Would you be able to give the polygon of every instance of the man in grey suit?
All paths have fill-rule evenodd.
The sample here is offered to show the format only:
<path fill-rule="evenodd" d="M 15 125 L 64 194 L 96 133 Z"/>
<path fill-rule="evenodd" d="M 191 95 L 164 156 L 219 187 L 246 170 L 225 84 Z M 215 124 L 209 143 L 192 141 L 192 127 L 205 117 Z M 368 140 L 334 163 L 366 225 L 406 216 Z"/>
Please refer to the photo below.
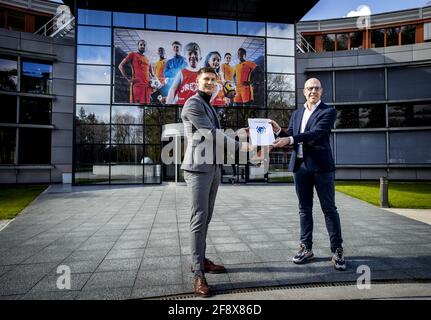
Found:
<path fill-rule="evenodd" d="M 214 69 L 205 67 L 198 70 L 197 81 L 198 92 L 185 102 L 181 115 L 183 122 L 187 146 L 182 166 L 184 170 L 184 177 L 191 195 L 191 209 L 190 232 L 192 268 L 194 275 L 194 291 L 196 295 L 206 297 L 211 294 L 204 273 L 226 273 L 224 266 L 215 264 L 206 258 L 206 238 L 209 224 L 211 220 L 220 179 L 221 167 L 216 158 L 220 160 L 220 155 L 228 145 L 234 146 L 233 151 L 247 152 L 255 148 L 246 142 L 239 142 L 222 132 L 216 109 L 210 105 L 211 97 L 216 93 L 217 83 Z"/>

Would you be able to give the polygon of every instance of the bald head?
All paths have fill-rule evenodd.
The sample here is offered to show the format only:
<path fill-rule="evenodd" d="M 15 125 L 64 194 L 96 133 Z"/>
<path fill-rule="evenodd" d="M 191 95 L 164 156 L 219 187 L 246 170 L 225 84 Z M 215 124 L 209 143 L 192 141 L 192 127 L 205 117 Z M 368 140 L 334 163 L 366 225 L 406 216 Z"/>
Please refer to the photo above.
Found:
<path fill-rule="evenodd" d="M 304 86 L 304 90 L 303 92 L 307 102 L 308 106 L 311 107 L 315 105 L 321 98 L 322 92 L 323 92 L 320 81 L 318 79 L 314 78 L 310 78 L 305 82 Z"/>

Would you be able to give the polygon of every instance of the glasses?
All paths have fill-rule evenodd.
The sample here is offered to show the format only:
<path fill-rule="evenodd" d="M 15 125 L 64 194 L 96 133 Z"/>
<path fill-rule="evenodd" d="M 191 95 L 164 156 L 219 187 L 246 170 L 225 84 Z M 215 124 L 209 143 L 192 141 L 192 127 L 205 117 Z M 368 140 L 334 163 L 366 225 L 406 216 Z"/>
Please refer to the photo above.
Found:
<path fill-rule="evenodd" d="M 312 91 L 314 90 L 319 91 L 321 90 L 321 87 L 316 86 L 314 87 L 307 87 L 305 88 L 306 90 L 311 92 Z"/>

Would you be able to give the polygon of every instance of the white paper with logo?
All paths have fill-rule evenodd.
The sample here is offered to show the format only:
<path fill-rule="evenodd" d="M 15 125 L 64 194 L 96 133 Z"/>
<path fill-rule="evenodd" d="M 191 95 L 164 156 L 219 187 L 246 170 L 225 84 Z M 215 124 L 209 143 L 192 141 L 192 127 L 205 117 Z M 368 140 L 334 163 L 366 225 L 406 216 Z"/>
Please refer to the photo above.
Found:
<path fill-rule="evenodd" d="M 271 145 L 275 140 L 273 131 L 272 126 L 269 119 L 259 118 L 253 118 L 249 119 L 248 118 L 249 130 L 252 145 L 263 146 Z"/>

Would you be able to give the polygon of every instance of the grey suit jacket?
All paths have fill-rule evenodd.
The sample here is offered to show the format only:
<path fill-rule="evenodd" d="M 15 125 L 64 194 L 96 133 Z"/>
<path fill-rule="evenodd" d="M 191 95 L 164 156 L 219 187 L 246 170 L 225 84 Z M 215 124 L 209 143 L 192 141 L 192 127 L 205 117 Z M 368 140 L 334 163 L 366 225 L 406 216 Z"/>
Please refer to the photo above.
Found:
<path fill-rule="evenodd" d="M 186 101 L 182 110 L 181 115 L 184 127 L 186 149 L 183 162 L 181 168 L 188 171 L 201 172 L 209 172 L 213 166 L 220 162 L 220 156 L 222 156 L 227 147 L 236 151 L 239 149 L 240 144 L 233 138 L 217 129 L 221 129 L 219 120 L 216 111 L 212 106 L 208 105 L 204 99 L 196 94 Z"/>

